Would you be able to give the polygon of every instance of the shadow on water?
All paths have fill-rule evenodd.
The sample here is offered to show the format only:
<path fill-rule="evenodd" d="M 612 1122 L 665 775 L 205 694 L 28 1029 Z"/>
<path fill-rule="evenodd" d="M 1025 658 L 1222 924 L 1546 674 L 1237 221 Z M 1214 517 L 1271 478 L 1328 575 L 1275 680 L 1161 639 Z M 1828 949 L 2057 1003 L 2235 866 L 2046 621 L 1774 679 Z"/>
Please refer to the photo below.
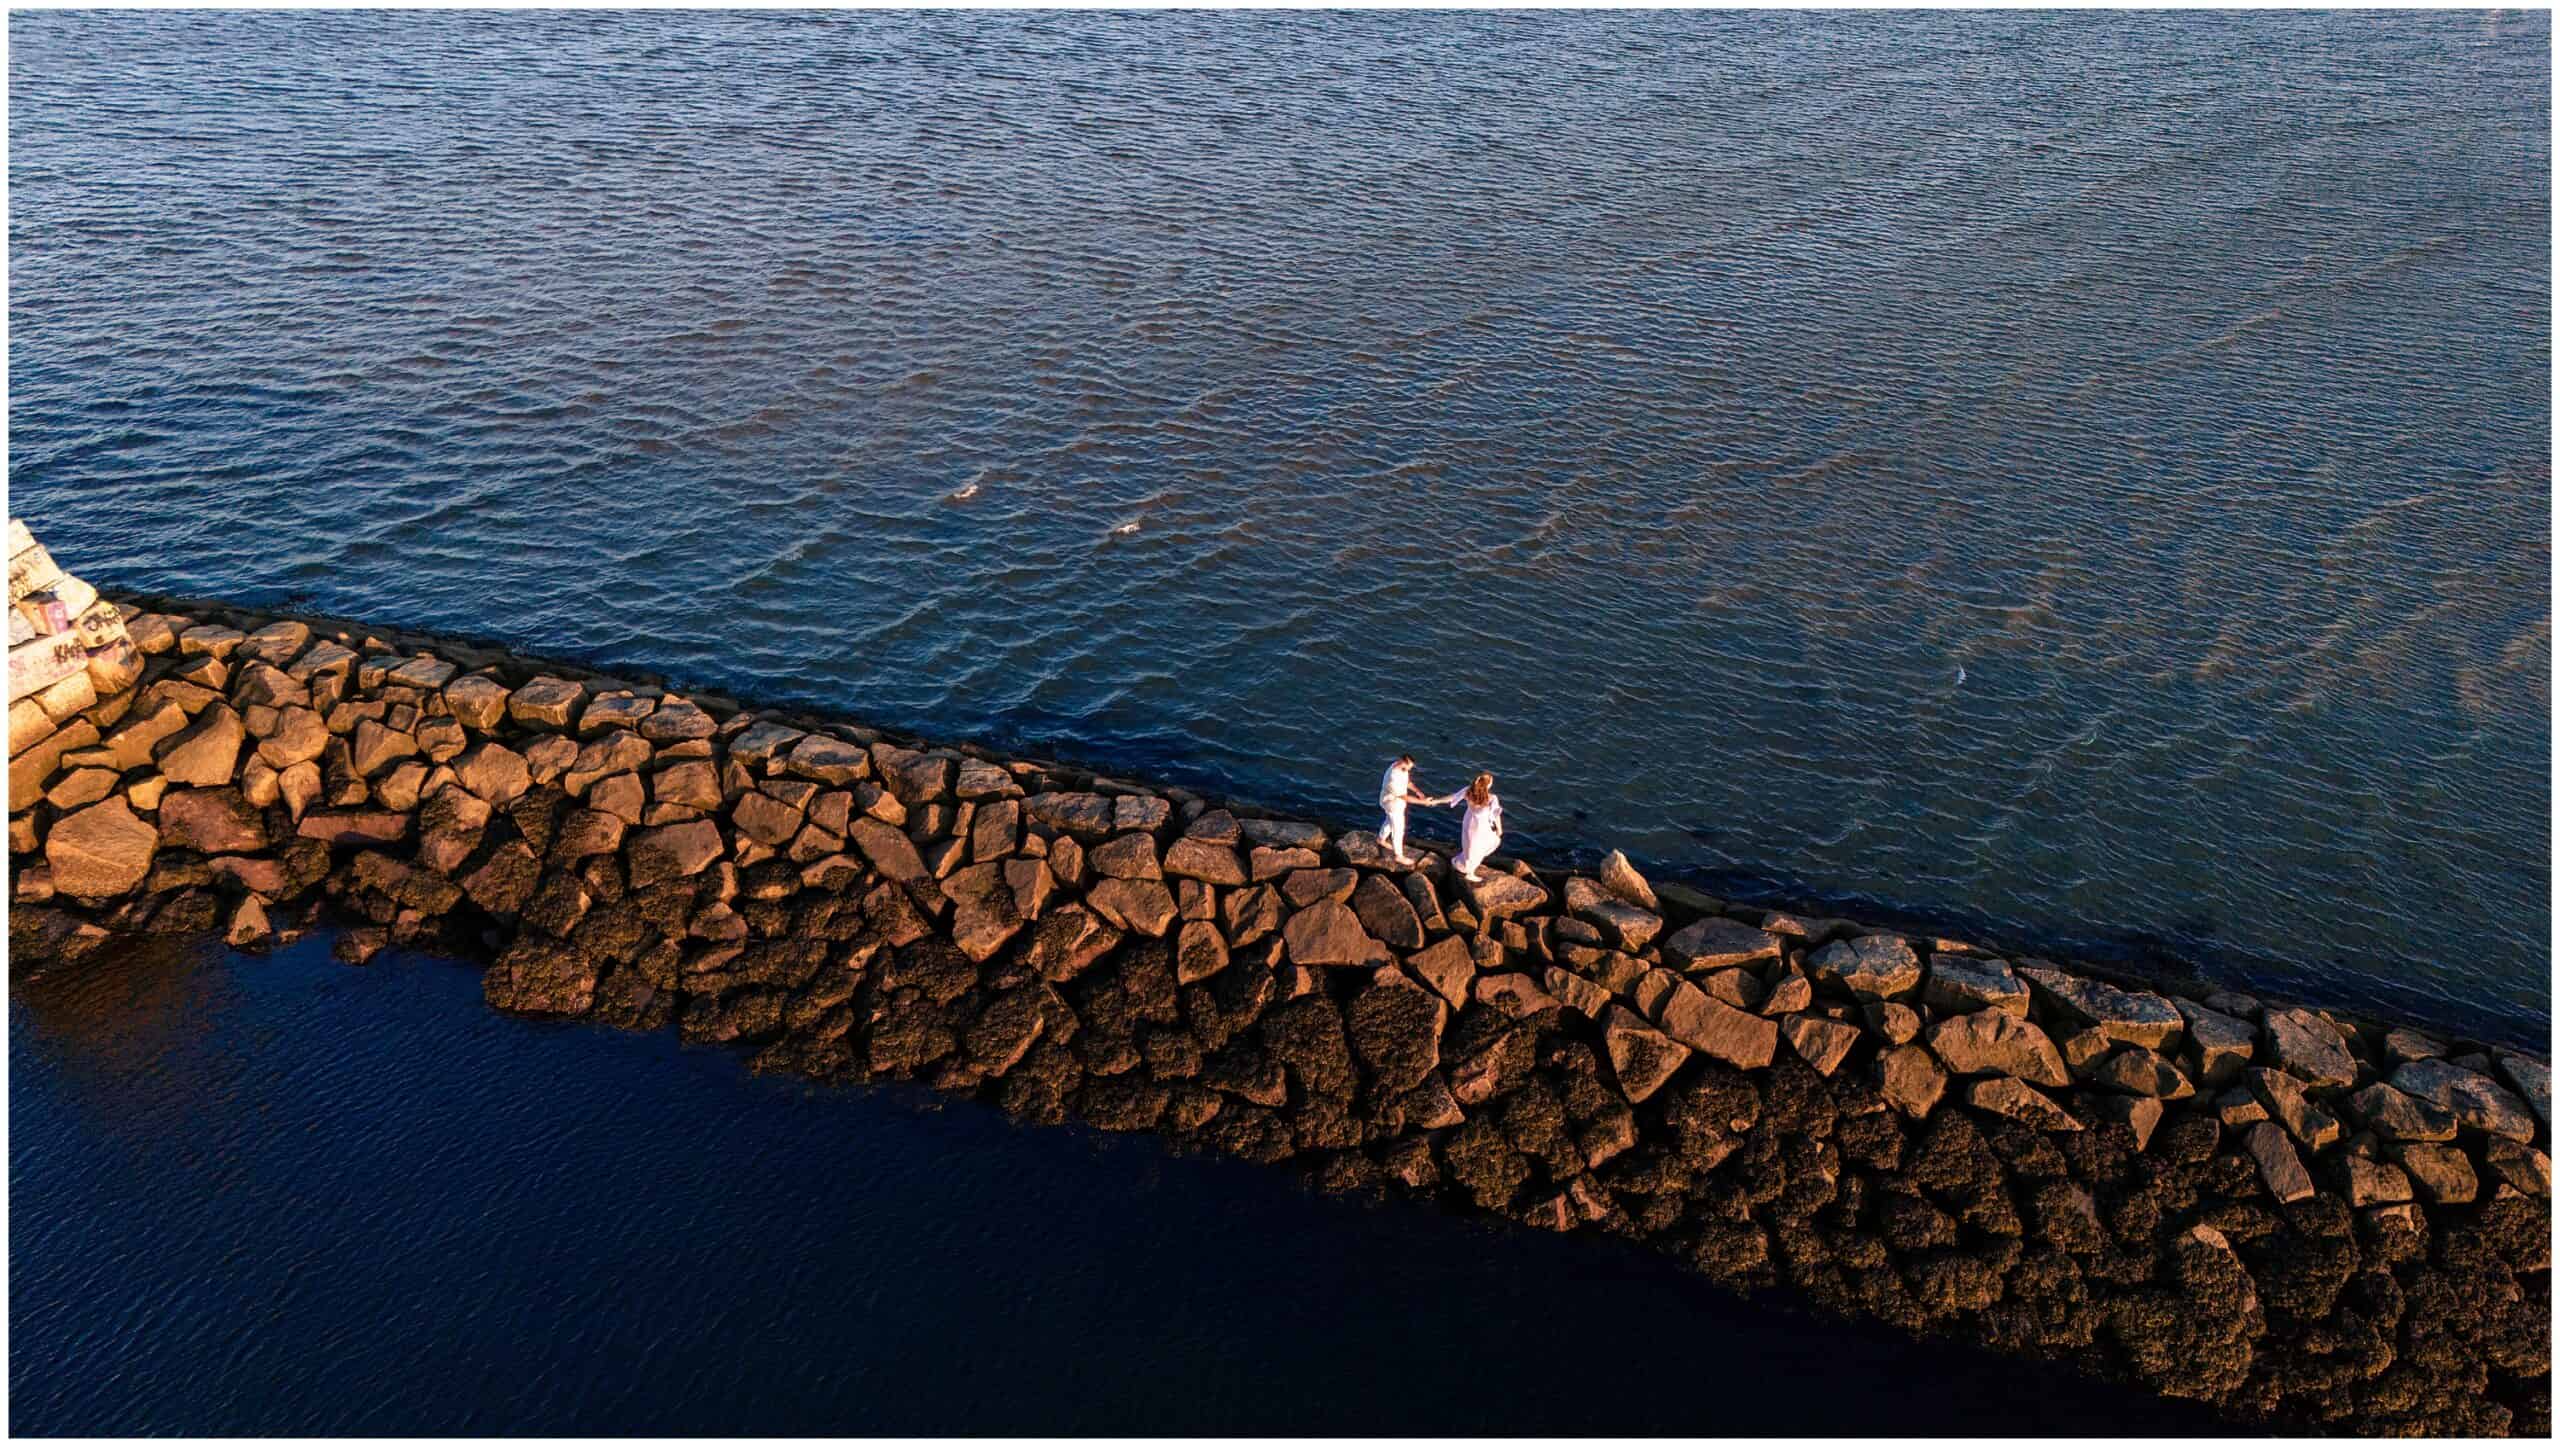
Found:
<path fill-rule="evenodd" d="M 1304 1192 L 1265 1167 L 1166 1156 L 1148 1139 L 1016 1128 L 994 1110 L 905 1089 L 833 1090 L 748 1075 L 735 1055 L 581 1027 L 530 1024 L 486 1010 L 469 969 L 400 953 L 360 972 L 333 963 L 325 932 L 263 959 L 216 950 L 147 952 L 11 982 L 11 1425 L 27 1433 L 1219 1433 L 2188 1434 L 2217 1430 L 2201 1410 L 1995 1357 L 1733 1299 L 1618 1243 L 1499 1230 L 1418 1208 L 1367 1206 Z"/>

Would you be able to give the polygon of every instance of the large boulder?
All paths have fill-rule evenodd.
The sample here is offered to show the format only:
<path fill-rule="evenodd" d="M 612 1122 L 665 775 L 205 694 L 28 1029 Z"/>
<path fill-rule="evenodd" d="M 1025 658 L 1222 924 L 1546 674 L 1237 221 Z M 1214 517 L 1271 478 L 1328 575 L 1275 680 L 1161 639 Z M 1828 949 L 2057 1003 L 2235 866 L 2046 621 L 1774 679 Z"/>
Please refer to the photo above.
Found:
<path fill-rule="evenodd" d="M 1680 969 L 1698 971 L 1736 967 L 1779 958 L 1782 946 L 1781 937 L 1724 916 L 1708 916 L 1680 929 L 1662 941 L 1663 957 Z"/>
<path fill-rule="evenodd" d="M 2526 1105 L 2488 1077 L 2438 1059 L 2413 1059 L 2398 1066 L 2389 1081 L 2397 1089 L 2450 1113 L 2461 1125 L 2523 1144 L 2531 1144 L 2536 1134 L 2536 1118 Z"/>
<path fill-rule="evenodd" d="M 1024 920 L 1002 862 L 990 862 L 963 868 L 941 883 L 941 890 L 955 905 L 950 931 L 952 942 L 974 963 L 984 963 L 1023 928 Z"/>
<path fill-rule="evenodd" d="M 1166 848 L 1161 865 L 1164 874 L 1178 878 L 1188 878 L 1219 886 L 1241 886 L 1247 882 L 1245 868 L 1232 847 L 1187 834 Z"/>
<path fill-rule="evenodd" d="M 693 876 L 722 855 L 726 846 L 716 825 L 706 819 L 642 829 L 631 835 L 626 850 L 630 887 L 636 890 L 665 881 Z"/>
<path fill-rule="evenodd" d="M 1621 851 L 1612 849 L 1603 860 L 1599 875 L 1601 886 L 1615 897 L 1648 912 L 1660 914 L 1661 906 L 1654 891 Z"/>
<path fill-rule="evenodd" d="M 1423 945 L 1425 936 L 1420 919 L 1404 893 L 1383 874 L 1365 874 L 1355 890 L 1349 904 L 1364 929 L 1372 936 L 1390 947 L 1401 950 L 1416 949 Z"/>
<path fill-rule="evenodd" d="M 167 846 L 188 849 L 208 855 L 244 853 L 264 849 L 269 841 L 263 813 L 235 788 L 169 790 L 162 799 L 156 814 L 160 841 Z"/>
<path fill-rule="evenodd" d="M 1613 1005 L 1603 1023 L 1604 1043 L 1620 1089 L 1629 1101 L 1639 1103 L 1653 1095 L 1688 1059 L 1689 1051 L 1623 1007 Z"/>
<path fill-rule="evenodd" d="M 56 892 L 77 898 L 101 899 L 123 894 L 140 884 L 149 872 L 160 837 L 153 825 L 135 816 L 123 796 L 114 796 L 57 820 L 45 839 L 45 857 Z"/>
<path fill-rule="evenodd" d="M 1444 1002 L 1394 970 L 1380 970 L 1352 1004 L 1347 1017 L 1347 1033 L 1355 1055 L 1371 1073 L 1380 1092 L 1399 1093 L 1419 1086 L 1438 1065 L 1440 1038 L 1449 1012 Z"/>
<path fill-rule="evenodd" d="M 1930 1049 L 1952 1074 L 1963 1075 L 2004 1075 L 2058 1088 L 2071 1084 L 2071 1076 L 2056 1046 L 2040 1028 L 2003 1010 L 1984 1010 L 1939 1020 L 1925 1033 Z"/>
<path fill-rule="evenodd" d="M 239 715 L 222 703 L 207 706 L 186 728 L 167 738 L 158 748 L 159 769 L 173 784 L 218 787 L 232 783 L 240 751 L 246 739 L 246 730 Z"/>
<path fill-rule="evenodd" d="M 2343 1130 L 2336 1120 L 2311 1100 L 2306 1089 L 2289 1074 L 2253 1066 L 2245 1074 L 2246 1085 L 2257 1102 L 2300 1143 L 2316 1153 L 2337 1142 Z"/>
<path fill-rule="evenodd" d="M 2465 1152 L 2452 1145 L 2423 1143 L 2396 1143 L 2385 1146 L 2386 1153 L 2405 1170 L 2426 1200 L 2438 1205 L 2457 1205 L 2473 1201 L 2478 1193 L 2477 1173 Z"/>
<path fill-rule="evenodd" d="M 1311 966 L 1354 966 L 1368 963 L 1382 955 L 1381 945 L 1366 932 L 1356 914 L 1341 902 L 1326 898 L 1292 912 L 1282 930 L 1288 957 L 1295 964 Z"/>
<path fill-rule="evenodd" d="M 1967 1086 L 1966 1103 L 1976 1109 L 2008 1117 L 2036 1129 L 2055 1132 L 2075 1132 L 2084 1129 L 2083 1124 L 2051 1099 L 2019 1079 L 2007 1075 L 1973 1081 Z"/>
<path fill-rule="evenodd" d="M 2319 1087 L 2343 1089 L 2355 1086 L 2360 1068 L 2354 1056 L 2329 1022 L 2306 1009 L 2267 1009 L 2263 1018 L 2274 1064 L 2308 1084 Z"/>
<path fill-rule="evenodd" d="M 2016 972 L 2058 1018 L 2094 1030 L 2110 1040 L 2157 1050 L 2175 1040 L 2185 1029 L 2184 1018 L 2167 998 L 2155 994 L 2122 990 L 2104 982 L 2045 968 L 2025 967 Z"/>
<path fill-rule="evenodd" d="M 2289 1203 L 2306 1198 L 2313 1193 L 2314 1187 L 2286 1131 L 2273 1121 L 2260 1121 L 2250 1127 L 2243 1139 L 2243 1148 L 2254 1161 L 2269 1192 L 2280 1202 Z"/>
<path fill-rule="evenodd" d="M 1549 898 L 1548 890 L 1533 882 L 1487 868 L 1475 882 L 1469 882 L 1457 874 L 1451 876 L 1479 917 L 1487 921 L 1543 908 Z"/>
<path fill-rule="evenodd" d="M 2376 1080 L 2348 1098 L 2348 1104 L 2363 1125 L 2384 1141 L 2417 1142 L 2445 1142 L 2455 1139 L 2459 1125 L 2451 1111 L 2422 1098 L 2412 1096 L 2387 1083 Z"/>
<path fill-rule="evenodd" d="M 1806 965 L 1817 984 L 1830 984 L 1862 1002 L 1904 998 L 1918 992 L 1923 973 L 1919 957 L 1905 938 L 1890 934 L 1871 934 L 1834 942 L 1813 953 Z"/>
<path fill-rule="evenodd" d="M 1855 1026 L 1810 1014 L 1787 1015 L 1780 1023 L 1780 1029 L 1792 1049 L 1818 1073 L 1826 1077 L 1835 1073 L 1859 1040 L 1861 1033 Z"/>
<path fill-rule="evenodd" d="M 1090 888 L 1085 896 L 1088 904 L 1114 926 L 1153 938 L 1162 938 L 1177 917 L 1177 905 L 1172 895 L 1160 881 L 1104 878 Z"/>
<path fill-rule="evenodd" d="M 1911 1119 L 1926 1119 L 1942 1097 L 1948 1080 L 1945 1072 L 1929 1050 L 1917 1044 L 1907 1044 L 1880 1053 L 1876 1063 L 1878 1091 L 1885 1101 Z"/>
<path fill-rule="evenodd" d="M 2254 1056 L 2257 1034 L 2254 1024 L 2182 999 L 2171 1000 L 2185 1021 L 2187 1036 L 2194 1049 L 2204 1085 L 2221 1086 L 2235 1081 Z"/>
<path fill-rule="evenodd" d="M 1773 1061 L 1780 1028 L 1777 1020 L 1738 1009 L 1712 997 L 1686 981 L 1678 981 L 1661 1002 L 1658 1021 L 1663 1032 L 1681 1044 L 1745 1069 L 1765 1068 Z"/>
<path fill-rule="evenodd" d="M 2006 960 L 1989 956 L 1938 953 L 1932 956 L 1922 994 L 1923 1003 L 1940 1014 L 1962 1014 L 1984 1009 L 1997 1009 L 2023 1018 L 2029 1011 L 2029 995 L 2025 984 Z"/>
<path fill-rule="evenodd" d="M 901 882 L 913 882 L 925 880 L 931 874 L 911 839 L 903 832 L 875 819 L 865 817 L 849 821 L 848 836 L 874 868 L 888 878 Z"/>

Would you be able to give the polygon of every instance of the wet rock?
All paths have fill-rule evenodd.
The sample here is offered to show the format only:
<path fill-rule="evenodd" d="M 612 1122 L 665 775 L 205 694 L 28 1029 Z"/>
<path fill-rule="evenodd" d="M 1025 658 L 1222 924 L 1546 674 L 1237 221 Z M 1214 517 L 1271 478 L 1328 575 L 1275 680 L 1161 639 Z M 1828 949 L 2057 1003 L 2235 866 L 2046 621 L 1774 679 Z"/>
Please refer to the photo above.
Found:
<path fill-rule="evenodd" d="M 1680 969 L 1698 971 L 1738 967 L 1781 957 L 1780 937 L 1723 916 L 1709 916 L 1678 930 L 1663 941 L 1663 957 Z"/>
<path fill-rule="evenodd" d="M 1687 1061 L 1690 1050 L 1649 1026 L 1624 1007 L 1613 1006 L 1603 1021 L 1604 1044 L 1620 1090 L 1630 1102 L 1642 1103 L 1660 1089 Z"/>
<path fill-rule="evenodd" d="M 125 893 L 141 883 L 149 872 L 160 839 L 154 825 L 136 817 L 120 795 L 57 819 L 46 836 L 44 854 L 56 893 L 87 899 L 103 899 Z"/>
<path fill-rule="evenodd" d="M 2036 1129 L 2051 1131 L 2077 1131 L 2083 1129 L 2081 1123 L 2048 1097 L 2015 1077 L 1999 1076 L 1972 1081 L 1966 1088 L 1966 1102 L 1975 1108 L 2017 1120 Z"/>
<path fill-rule="evenodd" d="M 1105 878 L 1087 891 L 1087 902 L 1114 926 L 1153 938 L 1163 937 L 1178 915 L 1173 895 L 1158 881 Z"/>
<path fill-rule="evenodd" d="M 2418 1059 L 2405 1062 L 2392 1072 L 2390 1085 L 2451 1114 L 2460 1125 L 2529 1145 L 2535 1139 L 2537 1119 L 2527 1106 L 2488 1077 L 2438 1059 Z"/>
<path fill-rule="evenodd" d="M 1948 1077 L 1930 1051 L 1918 1045 L 1903 1045 L 1881 1052 L 1876 1061 L 1876 1075 L 1879 1094 L 1893 1108 L 1914 1120 L 1927 1118 L 1944 1094 Z"/>
<path fill-rule="evenodd" d="M 1686 981 L 1677 981 L 1662 1001 L 1657 1020 L 1664 1034 L 1682 1045 L 1744 1069 L 1764 1069 L 1774 1060 L 1780 1028 L 1779 1021 L 1738 1009 L 1714 999 Z"/>
<path fill-rule="evenodd" d="M 2425 1143 L 2395 1142 L 2384 1145 L 2385 1155 L 2404 1170 L 2427 1202 L 2438 1205 L 2460 1205 L 2474 1200 L 2478 1193 L 2478 1179 L 2468 1156 L 2456 1146 Z"/>
<path fill-rule="evenodd" d="M 239 754 L 247 736 L 240 716 L 224 704 L 210 704 L 187 727 L 168 738 L 157 750 L 159 771 L 175 784 L 217 788 L 233 782 Z"/>
<path fill-rule="evenodd" d="M 1853 1026 L 1811 1015 L 1798 1014 L 1785 1017 L 1779 1024 L 1780 1030 L 1795 1053 L 1820 1074 L 1827 1077 L 1835 1073 L 1858 1041 L 1861 1033 Z"/>
<path fill-rule="evenodd" d="M 2025 984 L 2006 960 L 1988 956 L 1939 954 L 1931 960 L 1921 999 L 1933 1011 L 1944 1014 L 1958 1014 L 1994 1008 L 2023 1018 L 2028 1012 L 2028 992 Z"/>
<path fill-rule="evenodd" d="M 1357 916 L 1347 906 L 1325 897 L 1290 914 L 1282 932 L 1290 961 L 1307 966 L 1348 966 L 1364 964 L 1377 957 L 1381 948 L 1362 926 Z"/>
<path fill-rule="evenodd" d="M 2312 1087 L 2348 1089 L 2356 1084 L 2359 1066 L 2330 1023 L 2309 1011 L 2297 1008 L 2265 1011 L 2263 1019 L 2274 1064 Z"/>
<path fill-rule="evenodd" d="M 1922 979 L 1920 960 L 1906 939 L 1892 934 L 1872 934 L 1832 942 L 1814 953 L 1807 961 L 1808 971 L 1816 984 L 1835 987 L 1861 1002 L 1899 999 L 1918 993 Z"/>
<path fill-rule="evenodd" d="M 2286 1131 L 2271 1119 L 2250 1126 L 2242 1139 L 2243 1148 L 2256 1164 L 2260 1177 L 2267 1189 L 2279 1202 L 2292 1203 L 2312 1195 L 2314 1187 Z"/>
<path fill-rule="evenodd" d="M 2064 1087 L 2072 1081 L 2061 1055 L 2041 1029 L 2004 1010 L 1988 1009 L 1940 1020 L 1925 1033 L 1930 1049 L 1951 1073 L 1965 1076 L 1991 1074 L 2012 1076 L 2043 1086 Z"/>
<path fill-rule="evenodd" d="M 225 933 L 226 943 L 235 949 L 253 948 L 270 940 L 273 935 L 273 927 L 266 910 L 257 897 L 253 895 L 242 898 L 234 910 Z"/>
<path fill-rule="evenodd" d="M 560 1016 L 581 1016 L 593 1007 L 600 965 L 569 944 L 535 935 L 522 935 L 483 975 L 484 996 L 493 1007 L 521 1013 Z"/>
<path fill-rule="evenodd" d="M 2183 1034 L 2185 1019 L 2167 998 L 2151 993 L 2127 991 L 2105 983 L 2051 969 L 2028 967 L 2015 972 L 2058 1018 L 2097 1031 L 2110 1040 L 2156 1050 L 2164 1048 Z"/>

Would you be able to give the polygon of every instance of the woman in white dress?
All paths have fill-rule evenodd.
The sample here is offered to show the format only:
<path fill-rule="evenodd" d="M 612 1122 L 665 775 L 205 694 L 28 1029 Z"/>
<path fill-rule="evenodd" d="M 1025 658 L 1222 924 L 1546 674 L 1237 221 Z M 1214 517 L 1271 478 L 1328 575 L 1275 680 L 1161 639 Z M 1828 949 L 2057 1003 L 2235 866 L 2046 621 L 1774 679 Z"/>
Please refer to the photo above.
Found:
<path fill-rule="evenodd" d="M 1493 775 L 1480 772 L 1466 789 L 1428 802 L 1445 806 L 1465 806 L 1461 830 L 1461 857 L 1455 864 L 1459 872 L 1469 883 L 1480 882 L 1479 868 L 1485 858 L 1495 851 L 1502 839 L 1502 813 L 1499 799 L 1492 791 Z"/>

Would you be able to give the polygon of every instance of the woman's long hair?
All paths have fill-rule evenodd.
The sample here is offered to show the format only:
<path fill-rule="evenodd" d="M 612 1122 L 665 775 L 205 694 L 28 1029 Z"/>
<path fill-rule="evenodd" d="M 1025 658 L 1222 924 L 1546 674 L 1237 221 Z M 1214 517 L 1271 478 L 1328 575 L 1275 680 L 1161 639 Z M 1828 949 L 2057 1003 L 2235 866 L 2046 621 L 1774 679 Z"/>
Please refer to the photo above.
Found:
<path fill-rule="evenodd" d="M 1490 773 L 1480 773 L 1472 781 L 1467 791 L 1467 799 L 1472 806 L 1480 808 L 1486 806 L 1491 800 L 1493 777 Z"/>

